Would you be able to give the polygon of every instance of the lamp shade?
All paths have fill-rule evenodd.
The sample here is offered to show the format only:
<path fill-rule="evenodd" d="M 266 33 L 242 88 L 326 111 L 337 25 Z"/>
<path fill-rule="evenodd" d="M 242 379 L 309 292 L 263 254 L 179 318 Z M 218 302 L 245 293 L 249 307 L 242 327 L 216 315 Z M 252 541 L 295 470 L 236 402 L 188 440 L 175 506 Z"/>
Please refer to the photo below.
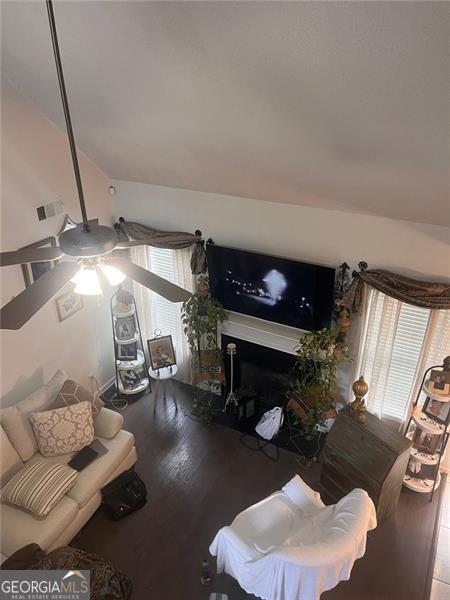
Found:
<path fill-rule="evenodd" d="M 100 295 L 103 293 L 100 284 L 97 272 L 95 268 L 89 267 L 83 267 L 71 281 L 75 283 L 75 287 L 74 292 L 83 295 Z"/>

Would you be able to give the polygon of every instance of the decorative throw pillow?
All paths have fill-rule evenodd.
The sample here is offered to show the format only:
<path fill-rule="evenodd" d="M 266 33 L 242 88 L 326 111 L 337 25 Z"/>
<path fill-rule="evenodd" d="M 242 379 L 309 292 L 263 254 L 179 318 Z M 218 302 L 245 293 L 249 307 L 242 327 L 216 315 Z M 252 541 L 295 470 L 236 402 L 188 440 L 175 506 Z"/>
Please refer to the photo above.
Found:
<path fill-rule="evenodd" d="M 92 406 L 89 400 L 65 407 L 32 414 L 30 420 L 38 445 L 40 453 L 44 456 L 56 456 L 75 452 L 90 444 L 94 438 L 94 431 L 92 413 Z"/>
<path fill-rule="evenodd" d="M 50 409 L 54 409 L 72 405 L 80 402 L 89 401 L 92 405 L 92 413 L 94 418 L 99 413 L 104 404 L 100 398 L 95 396 L 85 388 L 72 380 L 66 380 L 63 385 L 56 398 L 49 408 Z"/>
<path fill-rule="evenodd" d="M 3 489 L 0 496 L 1 500 L 23 508 L 30 511 L 40 517 L 45 517 L 50 511 L 76 483 L 79 473 L 66 465 L 51 463 L 46 460 L 40 460 L 25 467 L 10 480 Z"/>
<path fill-rule="evenodd" d="M 55 374 L 46 384 L 42 386 L 25 399 L 13 406 L 6 408 L 0 410 L 0 419 L 3 427 L 7 433 L 8 437 L 23 461 L 27 461 L 39 450 L 36 441 L 29 419 L 29 415 L 37 411 L 46 410 L 55 399 L 63 384 L 67 377 L 64 371 L 59 370 Z"/>

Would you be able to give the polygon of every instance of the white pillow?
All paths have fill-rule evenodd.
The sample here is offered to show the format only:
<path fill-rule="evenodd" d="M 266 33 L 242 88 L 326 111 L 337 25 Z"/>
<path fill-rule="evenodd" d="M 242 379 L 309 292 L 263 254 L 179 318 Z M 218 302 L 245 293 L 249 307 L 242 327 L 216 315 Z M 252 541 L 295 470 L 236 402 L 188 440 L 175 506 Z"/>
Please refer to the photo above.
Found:
<path fill-rule="evenodd" d="M 311 488 L 302 480 L 297 473 L 282 489 L 282 490 L 294 504 L 300 508 L 305 515 L 313 514 L 325 507 L 324 503 L 321 501 L 320 494 Z"/>
<path fill-rule="evenodd" d="M 29 417 L 30 413 L 47 408 L 53 402 L 67 377 L 64 371 L 60 370 L 44 385 L 24 400 L 14 406 L 6 408 L 1 411 L 1 423 L 14 447 L 24 462 L 28 460 L 37 452 L 38 448 L 36 440 L 33 431 L 29 422 Z"/>
<path fill-rule="evenodd" d="M 0 464 L 1 482 L 6 482 L 19 470 L 23 467 L 22 461 L 16 450 L 12 445 L 6 433 L 0 424 Z"/>
<path fill-rule="evenodd" d="M 40 453 L 45 457 L 62 455 L 76 452 L 93 442 L 94 436 L 94 431 L 92 413 L 92 404 L 88 401 L 82 402 L 60 408 L 32 414 L 30 420 L 38 445 Z"/>

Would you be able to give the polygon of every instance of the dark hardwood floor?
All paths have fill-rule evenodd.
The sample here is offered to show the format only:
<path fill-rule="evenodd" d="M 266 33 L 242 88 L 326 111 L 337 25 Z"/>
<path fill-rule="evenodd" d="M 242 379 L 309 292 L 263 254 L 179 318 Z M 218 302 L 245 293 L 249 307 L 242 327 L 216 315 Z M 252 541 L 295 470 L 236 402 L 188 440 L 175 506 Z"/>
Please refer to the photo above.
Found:
<path fill-rule="evenodd" d="M 281 487 L 297 472 L 314 487 L 318 481 L 320 464 L 306 470 L 300 468 L 294 453 L 281 449 L 279 462 L 272 462 L 259 453 L 248 450 L 239 441 L 239 432 L 214 424 L 207 427 L 190 418 L 190 388 L 175 383 L 179 409 L 177 413 L 169 398 L 165 406 L 162 401 L 154 415 L 152 395 L 146 395 L 132 403 L 124 413 L 125 428 L 135 434 L 139 459 L 135 469 L 146 483 L 150 499 L 144 508 L 118 522 L 110 521 L 100 508 L 85 527 L 72 545 L 102 555 L 129 575 L 133 582 L 133 600 L 208 600 L 211 591 L 227 593 L 230 600 L 251 599 L 229 575 L 215 576 L 212 587 L 206 588 L 199 583 L 201 560 L 208 557 L 215 572 L 215 564 L 208 552 L 209 544 L 220 527 L 230 523 L 237 513 Z M 428 600 L 425 591 L 440 489 L 431 504 L 423 496 L 403 490 L 396 516 L 369 534 L 366 555 L 355 563 L 350 582 L 342 582 L 334 589 L 322 595 L 323 600 Z"/>

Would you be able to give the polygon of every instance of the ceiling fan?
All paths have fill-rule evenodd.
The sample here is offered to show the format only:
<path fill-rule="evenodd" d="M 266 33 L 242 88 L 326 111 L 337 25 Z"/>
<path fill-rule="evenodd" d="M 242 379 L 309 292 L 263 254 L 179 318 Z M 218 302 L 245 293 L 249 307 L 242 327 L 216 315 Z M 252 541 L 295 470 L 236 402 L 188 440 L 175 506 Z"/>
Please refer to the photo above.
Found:
<path fill-rule="evenodd" d="M 102 293 L 101 282 L 105 280 L 111 285 L 119 285 L 127 276 L 172 302 L 183 302 L 192 295 L 186 290 L 123 258 L 107 257 L 113 250 L 126 248 L 137 243 L 119 242 L 115 230 L 110 227 L 98 225 L 97 221 L 88 219 L 79 167 L 78 159 L 65 85 L 54 16 L 52 0 L 46 0 L 49 21 L 56 67 L 80 206 L 83 221 L 75 227 L 60 234 L 58 239 L 60 247 L 27 249 L 0 253 L 0 266 L 6 266 L 45 261 L 54 261 L 66 256 L 79 259 L 75 262 L 64 261 L 57 264 L 4 306 L 0 310 L 0 329 L 18 330 L 49 300 L 70 281 L 76 284 L 74 291 L 81 294 L 95 295 Z"/>

